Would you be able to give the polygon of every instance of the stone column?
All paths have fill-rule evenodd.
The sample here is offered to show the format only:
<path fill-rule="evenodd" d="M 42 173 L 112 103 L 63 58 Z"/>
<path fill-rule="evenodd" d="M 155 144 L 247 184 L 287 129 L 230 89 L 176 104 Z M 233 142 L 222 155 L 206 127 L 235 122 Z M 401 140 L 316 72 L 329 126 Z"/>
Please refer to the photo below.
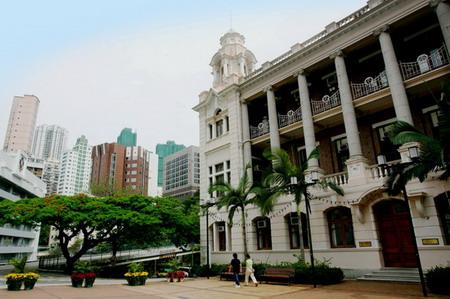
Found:
<path fill-rule="evenodd" d="M 297 77 L 300 99 L 302 119 L 304 138 L 305 142 L 305 146 L 307 158 L 316 146 L 316 141 L 315 137 L 314 128 L 313 117 L 311 109 L 310 100 L 307 82 L 306 77 L 304 70 L 300 70 L 296 75 Z M 312 159 L 308 161 L 308 168 L 318 168 L 318 159 Z"/>
<path fill-rule="evenodd" d="M 374 34 L 379 34 L 379 40 L 386 71 L 394 107 L 397 119 L 413 125 L 413 121 L 405 88 L 393 45 L 390 35 L 387 31 L 388 27 L 387 25 Z"/>
<path fill-rule="evenodd" d="M 342 110 L 344 120 L 345 132 L 346 130 L 347 141 L 349 149 L 350 159 L 354 158 L 358 158 L 362 157 L 362 152 L 361 145 L 357 123 L 349 81 L 347 74 L 345 63 L 342 52 L 340 50 L 330 58 L 334 58 L 335 65 L 337 77 Z"/>
<path fill-rule="evenodd" d="M 438 19 L 447 49 L 448 52 L 450 52 L 450 3 L 447 1 L 438 1 L 434 0 L 436 1 L 431 1 L 431 5 L 435 7 L 436 14 Z"/>
<path fill-rule="evenodd" d="M 276 105 L 274 93 L 272 86 L 270 86 L 264 89 L 267 95 L 268 115 L 269 121 L 270 135 L 270 139 L 271 149 L 278 148 L 280 148 L 280 142 L 278 126 L 278 122 Z"/>
<path fill-rule="evenodd" d="M 245 102 L 241 102 L 241 106 L 242 128 L 242 134 L 243 140 L 242 138 L 243 148 L 243 167 L 247 167 L 245 166 L 249 164 L 251 165 L 252 163 L 251 144 L 250 140 L 249 123 L 248 110 L 247 103 Z M 248 173 L 250 179 L 252 180 L 252 172 L 251 169 Z"/>

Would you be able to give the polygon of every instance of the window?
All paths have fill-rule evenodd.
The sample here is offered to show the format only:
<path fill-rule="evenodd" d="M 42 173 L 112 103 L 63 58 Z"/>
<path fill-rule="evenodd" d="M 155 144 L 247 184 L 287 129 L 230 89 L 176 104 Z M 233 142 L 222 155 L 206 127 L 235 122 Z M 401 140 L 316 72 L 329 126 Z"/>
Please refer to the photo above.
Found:
<path fill-rule="evenodd" d="M 224 170 L 224 166 L 223 163 L 218 163 L 220 164 L 216 164 L 215 166 L 215 170 L 216 174 L 218 172 L 222 172 Z"/>
<path fill-rule="evenodd" d="M 212 139 L 213 137 L 213 126 L 210 124 L 208 125 L 209 129 L 209 139 Z"/>
<path fill-rule="evenodd" d="M 216 137 L 221 137 L 219 136 L 223 135 L 223 120 L 220 120 L 216 122 Z"/>
<path fill-rule="evenodd" d="M 345 164 L 345 160 L 346 162 L 349 158 L 349 151 L 346 137 L 341 137 L 343 138 L 336 139 L 333 141 L 334 149 L 336 154 L 337 162 L 337 172 L 344 171 L 346 165 Z"/>
<path fill-rule="evenodd" d="M 441 226 L 443 231 L 443 235 L 444 241 L 446 245 L 450 245 L 450 192 L 447 192 L 440 195 L 435 198 L 435 204 Z"/>
<path fill-rule="evenodd" d="M 400 159 L 400 155 L 398 151 L 398 146 L 394 145 L 391 141 L 388 135 L 389 130 L 391 129 L 392 123 L 391 123 L 376 128 L 378 139 L 378 140 L 380 144 L 381 153 L 385 156 L 387 161 L 392 161 Z"/>
<path fill-rule="evenodd" d="M 221 251 L 226 251 L 226 229 L 225 222 L 218 222 L 217 225 L 218 246 L 218 250 Z"/>
<path fill-rule="evenodd" d="M 300 244 L 299 242 L 300 238 L 299 233 L 299 225 L 298 220 L 297 213 L 290 213 L 285 216 L 285 219 L 288 227 L 290 243 L 290 248 L 292 249 L 296 249 L 300 248 Z M 301 217 L 302 235 L 303 240 L 304 248 L 308 248 L 309 246 L 307 228 L 306 216 L 305 213 L 301 213 Z"/>
<path fill-rule="evenodd" d="M 227 115 L 225 119 L 226 126 L 226 130 L 228 133 L 229 129 L 229 118 Z"/>
<path fill-rule="evenodd" d="M 434 138 L 439 138 L 439 124 L 438 117 L 439 119 L 439 114 L 438 110 L 435 110 L 429 113 L 428 113 L 431 125 L 432 134 Z"/>
<path fill-rule="evenodd" d="M 271 230 L 270 219 L 266 217 L 259 217 L 254 220 L 254 224 L 256 227 L 257 249 L 260 250 L 271 250 L 272 248 L 271 235 Z"/>
<path fill-rule="evenodd" d="M 329 230 L 331 248 L 350 247 L 355 247 L 351 210 L 345 207 L 336 207 L 338 208 L 333 208 L 326 212 Z"/>

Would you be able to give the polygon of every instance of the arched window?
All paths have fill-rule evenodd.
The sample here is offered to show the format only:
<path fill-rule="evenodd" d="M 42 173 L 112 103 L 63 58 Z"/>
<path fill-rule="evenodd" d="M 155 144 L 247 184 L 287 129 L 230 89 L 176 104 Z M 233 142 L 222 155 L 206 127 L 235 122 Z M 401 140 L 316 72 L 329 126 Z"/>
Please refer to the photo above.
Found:
<path fill-rule="evenodd" d="M 446 245 L 450 245 L 450 192 L 445 192 L 435 198 L 435 204 L 439 219 L 443 232 L 444 241 Z"/>
<path fill-rule="evenodd" d="M 290 213 L 285 216 L 285 218 L 288 228 L 290 244 L 290 248 L 292 249 L 296 249 L 300 248 L 300 244 L 299 242 L 300 238 L 299 233 L 299 229 L 297 213 Z M 307 229 L 307 226 L 306 217 L 305 213 L 301 213 L 302 236 L 303 240 L 304 248 L 309 248 Z"/>
<path fill-rule="evenodd" d="M 270 219 L 266 217 L 259 217 L 254 219 L 254 224 L 256 227 L 257 249 L 260 250 L 268 250 L 272 249 L 271 234 L 271 228 Z"/>
<path fill-rule="evenodd" d="M 221 221 L 223 222 L 218 222 L 216 223 L 217 235 L 218 247 L 218 251 L 226 251 L 226 227 L 225 222 Z"/>
<path fill-rule="evenodd" d="M 349 247 L 355 247 L 354 235 L 353 228 L 351 212 L 350 208 L 344 207 L 337 207 L 329 210 L 326 213 L 328 223 L 330 239 L 330 243 L 332 248 Z"/>

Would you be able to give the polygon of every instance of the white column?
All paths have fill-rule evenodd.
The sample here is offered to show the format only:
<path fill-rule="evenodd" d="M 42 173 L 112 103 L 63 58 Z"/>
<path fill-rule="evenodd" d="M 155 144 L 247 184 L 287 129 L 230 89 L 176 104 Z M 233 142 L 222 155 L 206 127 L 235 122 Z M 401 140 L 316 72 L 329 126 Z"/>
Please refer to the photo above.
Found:
<path fill-rule="evenodd" d="M 346 130 L 347 141 L 349 149 L 350 159 L 354 158 L 358 158 L 362 157 L 361 145 L 357 123 L 350 86 L 347 74 L 345 63 L 342 52 L 338 51 L 334 56 L 333 54 L 334 59 L 337 77 L 341 102 L 342 111 L 344 120 L 345 132 Z"/>
<path fill-rule="evenodd" d="M 248 164 L 252 163 L 250 135 L 249 128 L 248 106 L 246 102 L 241 102 L 241 106 L 242 128 L 242 133 L 243 141 L 242 139 L 243 147 L 243 157 L 244 167 Z M 250 179 L 252 179 L 252 171 L 250 170 L 248 174 L 249 174 Z"/>
<path fill-rule="evenodd" d="M 278 148 L 280 148 L 280 142 L 278 126 L 277 112 L 275 98 L 272 86 L 270 86 L 265 89 L 266 94 L 267 93 L 268 115 L 269 119 L 270 135 L 270 139 L 271 149 Z"/>
<path fill-rule="evenodd" d="M 413 121 L 405 88 L 393 45 L 390 35 L 386 30 L 389 28 L 383 27 L 379 33 L 379 40 L 386 71 L 394 107 L 397 119 L 409 123 L 413 125 Z"/>
<path fill-rule="evenodd" d="M 313 117 L 310 104 L 310 100 L 307 82 L 306 77 L 304 70 L 300 70 L 297 76 L 300 99 L 302 119 L 304 138 L 305 142 L 305 146 L 307 157 L 313 151 L 316 146 L 316 141 L 315 137 L 314 128 Z M 308 161 L 308 168 L 318 168 L 318 159 L 312 159 Z"/>
<path fill-rule="evenodd" d="M 441 29 L 444 39 L 448 52 L 450 52 L 450 3 L 447 1 L 439 1 L 435 6 L 436 13 Z M 434 6 L 433 4 L 432 2 L 432 6 Z"/>

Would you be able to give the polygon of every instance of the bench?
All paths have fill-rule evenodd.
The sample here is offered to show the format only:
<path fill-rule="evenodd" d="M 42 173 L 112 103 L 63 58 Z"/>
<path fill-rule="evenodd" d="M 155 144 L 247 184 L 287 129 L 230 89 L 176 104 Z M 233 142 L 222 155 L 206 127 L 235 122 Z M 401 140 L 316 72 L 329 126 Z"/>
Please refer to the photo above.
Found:
<path fill-rule="evenodd" d="M 233 266 L 229 265 L 226 271 L 220 273 L 220 280 L 224 279 L 229 280 L 234 280 L 234 272 L 232 271 L 232 267 Z M 241 271 L 239 274 L 239 279 L 242 280 L 243 280 L 245 273 L 245 267 L 241 267 Z"/>
<path fill-rule="evenodd" d="M 261 282 L 265 281 L 267 283 L 270 281 L 280 283 L 284 282 L 288 284 L 289 285 L 294 279 L 295 270 L 290 268 L 278 268 L 270 267 L 265 270 L 263 275 L 260 276 L 260 280 Z"/>

